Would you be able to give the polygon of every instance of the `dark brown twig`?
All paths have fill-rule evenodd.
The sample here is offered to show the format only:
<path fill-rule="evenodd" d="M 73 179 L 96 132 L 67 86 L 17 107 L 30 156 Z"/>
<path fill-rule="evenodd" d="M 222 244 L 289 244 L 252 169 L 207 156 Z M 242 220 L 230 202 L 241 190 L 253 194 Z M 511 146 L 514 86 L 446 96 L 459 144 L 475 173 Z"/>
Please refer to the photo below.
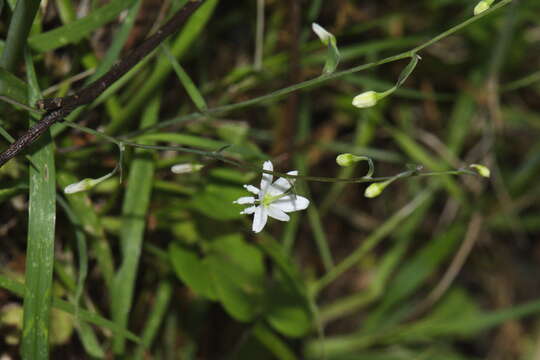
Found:
<path fill-rule="evenodd" d="M 39 101 L 35 104 L 38 109 L 48 111 L 41 120 L 7 148 L 5 151 L 0 154 L 0 167 L 18 154 L 31 144 L 52 125 L 66 117 L 74 110 L 80 106 L 88 104 L 95 100 L 99 95 L 130 70 L 145 57 L 158 47 L 166 38 L 177 30 L 194 12 L 197 8 L 203 4 L 205 0 L 192 0 L 181 9 L 165 24 L 154 34 L 148 38 L 138 47 L 117 63 L 105 74 L 97 80 L 74 94 L 66 97 L 45 99 Z"/>

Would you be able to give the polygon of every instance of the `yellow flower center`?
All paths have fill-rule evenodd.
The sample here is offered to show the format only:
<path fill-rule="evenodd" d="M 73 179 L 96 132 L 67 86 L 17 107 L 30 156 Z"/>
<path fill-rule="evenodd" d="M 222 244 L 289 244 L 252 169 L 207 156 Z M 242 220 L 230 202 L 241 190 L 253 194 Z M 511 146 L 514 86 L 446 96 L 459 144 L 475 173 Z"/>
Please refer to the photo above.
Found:
<path fill-rule="evenodd" d="M 268 207 L 270 204 L 279 199 L 287 195 L 287 193 L 283 193 L 278 195 L 272 196 L 267 193 L 268 194 L 265 194 L 261 202 L 261 203 L 264 207 Z"/>

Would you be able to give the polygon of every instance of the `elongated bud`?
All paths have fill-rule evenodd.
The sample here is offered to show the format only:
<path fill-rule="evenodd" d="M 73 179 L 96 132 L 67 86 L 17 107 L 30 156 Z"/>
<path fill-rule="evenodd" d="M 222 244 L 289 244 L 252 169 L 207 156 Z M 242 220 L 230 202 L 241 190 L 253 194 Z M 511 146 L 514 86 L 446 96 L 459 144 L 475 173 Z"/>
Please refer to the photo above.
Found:
<path fill-rule="evenodd" d="M 490 169 L 487 167 L 483 165 L 477 164 L 471 164 L 470 167 L 477 171 L 477 173 L 481 176 L 486 178 L 490 178 Z"/>
<path fill-rule="evenodd" d="M 379 182 L 373 183 L 367 187 L 364 193 L 364 196 L 368 198 L 374 198 L 379 196 L 384 190 L 387 186 L 393 182 L 393 180 L 394 179 L 383 182 Z"/>
<path fill-rule="evenodd" d="M 478 2 L 474 9 L 474 14 L 475 16 L 489 9 L 492 4 L 495 1 L 493 0 L 480 0 L 482 1 Z"/>
<path fill-rule="evenodd" d="M 319 38 L 324 45 L 328 45 L 329 42 L 334 36 L 320 25 L 316 23 L 312 23 L 312 29 Z"/>
<path fill-rule="evenodd" d="M 365 92 L 360 94 L 354 97 L 352 102 L 353 106 L 357 107 L 358 108 L 367 108 L 376 105 L 380 97 L 380 94 L 374 91 L 367 91 Z"/>
<path fill-rule="evenodd" d="M 178 164 L 171 167 L 171 171 L 176 174 L 183 174 L 187 173 L 196 172 L 202 169 L 204 165 L 198 164 L 193 164 L 186 163 L 182 164 Z"/>
<path fill-rule="evenodd" d="M 368 157 L 364 156 L 360 156 L 349 153 L 345 153 L 337 156 L 336 159 L 337 164 L 343 167 L 349 167 L 360 161 L 367 161 L 369 168 L 364 178 L 371 178 L 374 172 L 374 165 L 372 159 Z"/>
<path fill-rule="evenodd" d="M 325 64 L 323 70 L 323 74 L 330 74 L 334 72 L 337 68 L 339 64 L 340 60 L 340 54 L 335 36 L 329 32 L 317 23 L 313 23 L 312 28 L 316 35 L 318 36 L 322 43 L 328 47 L 326 57 Z"/>
<path fill-rule="evenodd" d="M 113 176 L 118 170 L 120 166 L 117 166 L 114 170 L 104 176 L 97 179 L 87 178 L 75 183 L 69 185 L 64 188 L 64 194 L 72 194 L 92 189 L 93 187 Z"/>
<path fill-rule="evenodd" d="M 489 5 L 484 1 L 481 1 L 475 6 L 474 11 L 474 15 L 477 15 L 489 9 Z"/>
<path fill-rule="evenodd" d="M 75 183 L 71 184 L 65 187 L 64 189 L 64 193 L 67 194 L 72 194 L 84 191 L 86 191 L 91 189 L 98 184 L 104 180 L 98 179 L 87 178 Z"/>

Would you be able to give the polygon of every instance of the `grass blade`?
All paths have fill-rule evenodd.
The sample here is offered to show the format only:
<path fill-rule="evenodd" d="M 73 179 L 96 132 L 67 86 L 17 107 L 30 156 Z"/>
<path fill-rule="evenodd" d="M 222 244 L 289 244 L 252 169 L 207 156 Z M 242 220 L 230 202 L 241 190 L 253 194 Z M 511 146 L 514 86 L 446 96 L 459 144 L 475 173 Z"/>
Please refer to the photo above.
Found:
<path fill-rule="evenodd" d="M 114 119 L 107 130 L 110 133 L 114 133 L 123 127 L 125 121 L 133 116 L 147 100 L 161 83 L 163 82 L 171 70 L 171 65 L 167 59 L 159 59 L 152 74 L 142 87 L 125 107 L 123 111 L 118 118 Z M 185 25 L 181 33 L 174 40 L 171 51 L 176 58 L 179 58 L 186 53 L 192 44 L 204 29 L 218 2 L 217 0 L 208 0 L 194 13 Z"/>
<path fill-rule="evenodd" d="M 122 263 L 113 281 L 112 296 L 112 315 L 117 327 L 126 328 L 128 323 L 128 316 L 133 300 L 135 280 L 141 251 L 146 222 L 145 217 L 148 209 L 152 187 L 155 165 L 152 157 L 152 153 L 147 150 L 137 149 L 135 153 L 135 159 L 132 164 L 125 196 L 122 213 L 123 217 L 120 238 L 122 253 Z M 157 122 L 160 104 L 159 97 L 155 97 L 148 106 L 143 116 L 141 127 L 151 126 Z M 119 336 L 114 338 L 113 348 L 115 353 L 120 354 L 124 352 L 125 339 Z"/>
<path fill-rule="evenodd" d="M 143 344 L 138 347 L 134 359 L 137 360 L 143 360 L 144 350 L 150 348 L 153 341 L 163 320 L 172 295 L 172 285 L 167 281 L 163 281 L 158 288 L 155 302 L 153 305 L 152 310 L 148 317 L 147 323 L 142 336 Z"/>
<path fill-rule="evenodd" d="M 49 130 L 36 143 L 35 152 L 31 155 L 34 166 L 30 166 L 29 213 L 26 268 L 25 278 L 27 295 L 24 300 L 23 330 L 21 351 L 24 359 L 48 359 L 49 325 L 49 318 L 52 295 L 52 282 L 56 209 L 55 172 L 53 145 Z M 29 82 L 29 98 L 32 103 L 38 100 L 40 94 L 30 54 L 26 53 L 26 65 Z M 30 124 L 34 125 L 34 121 L 30 116 Z"/>
<path fill-rule="evenodd" d="M 106 285 L 110 290 L 114 273 L 113 256 L 107 238 L 106 234 L 99 217 L 88 194 L 81 191 L 81 193 L 73 194 L 67 197 L 67 201 L 71 209 L 76 217 L 90 237 L 91 243 L 91 249 L 95 256 Z M 68 185 L 76 182 L 77 178 L 75 176 L 63 171 L 59 171 L 57 177 L 57 181 L 60 187 L 64 188 Z"/>
<path fill-rule="evenodd" d="M 1 67 L 9 71 L 15 70 L 18 61 L 21 55 L 33 22 L 40 4 L 40 0 L 30 0 L 28 1 L 17 1 L 17 2 L 9 28 L 6 42 L 0 60 L 0 67 Z M 0 88 L 4 88 L 5 84 L 0 81 Z"/>
<path fill-rule="evenodd" d="M 81 342 L 87 353 L 94 357 L 102 358 L 105 354 L 99 343 L 92 327 L 83 322 L 79 321 L 79 307 L 80 301 L 83 291 L 88 269 L 88 261 L 86 237 L 82 229 L 83 227 L 80 220 L 67 203 L 62 197 L 58 196 L 57 200 L 59 204 L 63 209 L 74 228 L 77 245 L 79 269 L 77 283 L 75 291 L 75 295 L 73 300 L 75 312 L 75 326 L 80 338 Z"/>
<path fill-rule="evenodd" d="M 78 259 L 79 267 L 77 284 L 75 290 L 74 303 L 77 316 L 78 308 L 83 291 L 88 271 L 88 263 L 87 248 L 86 237 L 82 229 L 81 222 L 66 202 L 62 197 L 58 197 L 57 200 L 59 204 L 63 209 L 72 225 L 73 225 L 76 239 L 78 254 Z"/>
<path fill-rule="evenodd" d="M 204 112 L 207 108 L 206 102 L 197 87 L 189 76 L 177 60 L 172 54 L 168 47 L 165 43 L 162 47 L 162 50 L 171 64 L 180 81 L 195 105 L 199 111 Z"/>
<path fill-rule="evenodd" d="M 16 100 L 18 102 L 25 104 L 27 100 L 27 95 L 28 91 L 27 86 L 24 82 L 17 77 L 11 73 L 0 67 L 0 95 Z"/>
<path fill-rule="evenodd" d="M 39 52 L 47 52 L 63 46 L 77 42 L 95 30 L 112 20 L 124 9 L 132 5 L 135 0 L 116 0 L 94 11 L 89 15 L 83 18 L 63 26 L 59 27 L 47 32 L 30 37 L 28 43 L 34 49 Z"/>
<path fill-rule="evenodd" d="M 412 214 L 414 213 L 416 209 L 426 202 L 432 194 L 432 190 L 428 189 L 420 193 L 410 202 L 392 216 L 365 239 L 360 247 L 358 248 L 316 282 L 313 288 L 314 292 L 317 293 L 332 282 L 338 277 L 357 263 L 362 257 L 383 239 L 394 231 L 397 226 L 399 225 Z"/>

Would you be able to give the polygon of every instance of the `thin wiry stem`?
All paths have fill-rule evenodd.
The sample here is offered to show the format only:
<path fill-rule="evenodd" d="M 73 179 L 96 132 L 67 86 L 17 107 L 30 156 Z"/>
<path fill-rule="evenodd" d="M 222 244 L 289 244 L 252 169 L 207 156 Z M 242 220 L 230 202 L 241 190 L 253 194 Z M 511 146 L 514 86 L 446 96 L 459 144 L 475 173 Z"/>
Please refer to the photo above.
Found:
<path fill-rule="evenodd" d="M 417 52 L 449 36 L 510 3 L 513 0 L 503 0 L 490 9 L 459 24 L 442 33 L 411 50 L 370 63 L 361 65 L 308 80 L 273 92 L 262 96 L 238 103 L 216 107 L 207 110 L 203 113 L 194 113 L 169 120 L 127 136 L 162 128 L 189 120 L 225 113 L 268 101 L 278 99 L 291 93 L 312 87 L 334 79 L 396 61 L 414 56 Z M 0 167 L 27 147 L 49 127 L 66 116 L 78 106 L 88 103 L 94 100 L 90 95 L 99 92 L 96 96 L 103 91 L 103 85 L 99 83 L 111 73 L 109 80 L 116 81 L 119 77 L 117 68 L 113 67 L 110 72 L 78 93 L 69 97 L 52 99 L 39 103 L 39 108 L 50 110 L 59 108 L 55 115 L 48 114 L 34 127 L 38 129 L 31 129 L 18 140 L 9 146 L 0 156 Z M 179 23 L 183 23 L 204 0 L 189 2 L 181 11 L 185 9 L 185 17 Z M 142 47 L 148 42 L 154 42 L 156 46 L 170 33 L 165 35 L 161 41 L 157 42 L 152 37 L 163 35 L 162 29 L 168 26 L 179 15 L 177 14 L 159 31 L 140 46 Z M 90 87 L 92 91 L 84 92 Z M 113 84 L 109 83 L 105 88 Z"/>
<path fill-rule="evenodd" d="M 126 138 L 135 136 L 150 131 L 164 128 L 188 121 L 226 113 L 267 102 L 277 100 L 291 93 L 317 86 L 328 81 L 340 78 L 355 73 L 371 69 L 378 66 L 412 57 L 418 52 L 422 50 L 436 42 L 445 38 L 501 8 L 513 0 L 503 0 L 488 10 L 457 25 L 416 47 L 410 50 L 366 64 L 359 65 L 354 67 L 329 74 L 325 74 L 315 78 L 289 86 L 261 96 L 234 104 L 225 105 L 207 109 L 204 113 L 197 112 L 181 116 L 168 120 L 147 128 L 125 135 Z"/>
<path fill-rule="evenodd" d="M 257 0 L 257 18 L 256 33 L 255 46 L 254 63 L 254 67 L 255 71 L 260 71 L 262 68 L 263 57 L 264 41 L 265 17 L 265 0 Z"/>
<path fill-rule="evenodd" d="M 124 146 L 152 150 L 158 150 L 162 151 L 169 150 L 194 154 L 217 160 L 241 168 L 261 173 L 266 173 L 285 178 L 298 179 L 306 181 L 332 183 L 370 183 L 414 177 L 442 176 L 443 175 L 466 175 L 479 176 L 476 172 L 466 169 L 459 169 L 446 171 L 432 172 L 422 172 L 418 170 L 409 170 L 393 176 L 379 177 L 371 177 L 371 167 L 366 176 L 351 178 L 341 178 L 292 175 L 280 172 L 263 170 L 256 165 L 250 163 L 227 157 L 221 154 L 224 149 L 212 152 L 189 148 L 181 146 L 148 145 L 113 137 L 102 132 L 72 123 L 65 123 L 68 126 L 104 139 L 119 146 Z"/>

